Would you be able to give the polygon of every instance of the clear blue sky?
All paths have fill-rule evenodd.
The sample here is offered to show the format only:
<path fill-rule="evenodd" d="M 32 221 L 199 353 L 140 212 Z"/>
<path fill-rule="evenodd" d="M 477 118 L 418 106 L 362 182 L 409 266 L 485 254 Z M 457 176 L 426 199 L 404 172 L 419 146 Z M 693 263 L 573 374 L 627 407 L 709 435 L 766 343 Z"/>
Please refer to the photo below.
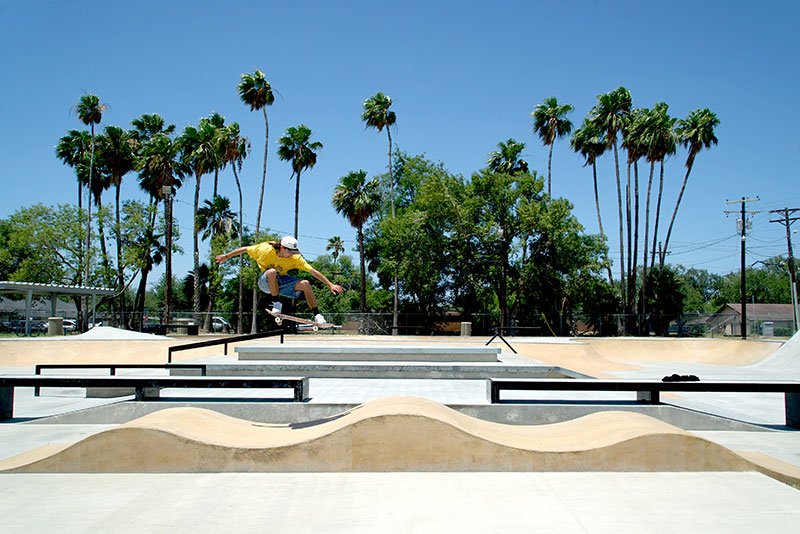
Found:
<path fill-rule="evenodd" d="M 636 108 L 665 101 L 672 115 L 681 119 L 694 109 L 708 107 L 720 118 L 719 145 L 697 157 L 672 238 L 670 261 L 725 274 L 739 268 L 739 246 L 734 217 L 725 218 L 726 199 L 760 196 L 748 246 L 748 263 L 786 252 L 784 226 L 769 223 L 771 209 L 800 207 L 796 170 L 800 147 L 796 126 L 800 121 L 797 101 L 800 5 L 797 1 L 549 2 L 523 1 L 288 2 L 16 1 L 0 0 L 0 53 L 2 57 L 2 98 L 0 102 L 0 171 L 6 192 L 0 198 L 0 218 L 38 202 L 54 204 L 76 201 L 75 175 L 53 156 L 56 143 L 70 129 L 83 127 L 72 110 L 82 94 L 93 93 L 109 106 L 101 125 L 127 126 L 142 113 L 158 113 L 180 130 L 215 111 L 238 123 L 254 147 L 242 173 L 245 192 L 245 221 L 254 225 L 263 150 L 263 119 L 240 102 L 236 89 L 241 74 L 261 68 L 279 95 L 269 111 L 271 132 L 266 206 L 261 225 L 288 234 L 293 226 L 293 187 L 289 166 L 275 156 L 276 139 L 289 127 L 305 123 L 324 146 L 315 168 L 301 177 L 300 247 L 310 260 L 322 254 L 328 238 L 340 234 L 353 254 L 355 233 L 329 203 L 338 178 L 357 168 L 376 175 L 386 169 L 387 136 L 365 128 L 360 119 L 363 100 L 381 90 L 392 96 L 398 121 L 392 136 L 401 150 L 443 162 L 450 171 L 468 176 L 485 165 L 487 154 L 508 137 L 527 143 L 525 156 L 532 168 L 545 175 L 547 152 L 532 132 L 531 111 L 549 95 L 576 107 L 570 118 L 578 127 L 598 96 L 623 85 L 631 91 Z M 564 140 L 557 144 L 553 158 L 553 194 L 569 198 L 587 232 L 598 232 L 589 170 Z M 176 274 L 184 275 L 191 265 L 191 209 L 193 182 L 179 191 L 177 209 L 185 257 L 176 259 Z M 610 157 L 600 163 L 601 201 L 607 234 L 616 235 L 616 194 Z M 684 174 L 685 150 L 668 160 L 662 226 L 665 231 Z M 123 182 L 123 196 L 143 198 L 133 174 Z M 235 198 L 232 174 L 221 177 L 223 193 Z M 203 197 L 211 197 L 211 180 L 204 180 Z M 612 258 L 620 245 L 611 238 Z"/>

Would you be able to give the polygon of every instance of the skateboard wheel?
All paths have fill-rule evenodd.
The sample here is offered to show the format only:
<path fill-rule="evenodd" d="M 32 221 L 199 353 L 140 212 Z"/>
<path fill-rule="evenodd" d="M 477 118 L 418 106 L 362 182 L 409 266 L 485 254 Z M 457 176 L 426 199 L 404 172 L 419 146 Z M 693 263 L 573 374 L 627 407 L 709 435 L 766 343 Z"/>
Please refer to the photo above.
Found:
<path fill-rule="evenodd" d="M 319 327 L 315 325 L 313 327 L 313 331 L 316 332 L 319 330 Z"/>
<path fill-rule="evenodd" d="M 276 316 L 275 321 L 278 326 L 282 325 L 283 321 L 283 319 L 279 317 L 277 317 Z"/>

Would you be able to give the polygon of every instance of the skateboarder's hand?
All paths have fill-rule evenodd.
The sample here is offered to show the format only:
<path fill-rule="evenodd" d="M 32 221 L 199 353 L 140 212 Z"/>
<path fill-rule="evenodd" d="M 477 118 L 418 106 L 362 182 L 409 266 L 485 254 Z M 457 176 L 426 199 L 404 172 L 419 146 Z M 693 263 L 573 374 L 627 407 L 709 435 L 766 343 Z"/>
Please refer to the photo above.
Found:
<path fill-rule="evenodd" d="M 228 258 L 227 254 L 222 254 L 215 257 L 215 259 L 216 263 L 220 264 L 226 261 Z"/>
<path fill-rule="evenodd" d="M 339 285 L 334 284 L 330 286 L 330 289 L 333 294 L 338 295 L 342 294 L 344 292 L 344 288 L 340 285 Z"/>

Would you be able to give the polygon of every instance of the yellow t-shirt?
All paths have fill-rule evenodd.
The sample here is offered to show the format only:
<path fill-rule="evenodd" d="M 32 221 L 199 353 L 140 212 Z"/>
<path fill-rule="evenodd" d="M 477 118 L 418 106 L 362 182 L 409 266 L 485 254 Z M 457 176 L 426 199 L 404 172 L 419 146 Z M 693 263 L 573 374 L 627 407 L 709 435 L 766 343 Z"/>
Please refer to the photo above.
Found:
<path fill-rule="evenodd" d="M 261 271 L 263 272 L 271 268 L 275 269 L 279 275 L 286 275 L 291 270 L 297 269 L 309 272 L 314 268 L 303 258 L 301 254 L 297 253 L 287 258 L 283 258 L 279 257 L 274 247 L 269 242 L 264 242 L 247 247 L 247 254 L 256 261 Z"/>

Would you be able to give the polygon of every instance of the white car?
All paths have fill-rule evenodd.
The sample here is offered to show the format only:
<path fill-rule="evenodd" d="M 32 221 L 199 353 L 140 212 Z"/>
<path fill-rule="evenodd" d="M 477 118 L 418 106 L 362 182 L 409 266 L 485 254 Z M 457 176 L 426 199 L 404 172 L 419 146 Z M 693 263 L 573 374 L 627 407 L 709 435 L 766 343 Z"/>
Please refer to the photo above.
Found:
<path fill-rule="evenodd" d="M 64 333 L 67 333 L 76 331 L 77 327 L 77 325 L 76 321 L 69 319 L 64 319 L 63 322 L 63 329 Z"/>
<path fill-rule="evenodd" d="M 232 329 L 231 324 L 221 317 L 212 317 L 212 330 L 215 332 L 220 332 L 229 333 Z"/>

